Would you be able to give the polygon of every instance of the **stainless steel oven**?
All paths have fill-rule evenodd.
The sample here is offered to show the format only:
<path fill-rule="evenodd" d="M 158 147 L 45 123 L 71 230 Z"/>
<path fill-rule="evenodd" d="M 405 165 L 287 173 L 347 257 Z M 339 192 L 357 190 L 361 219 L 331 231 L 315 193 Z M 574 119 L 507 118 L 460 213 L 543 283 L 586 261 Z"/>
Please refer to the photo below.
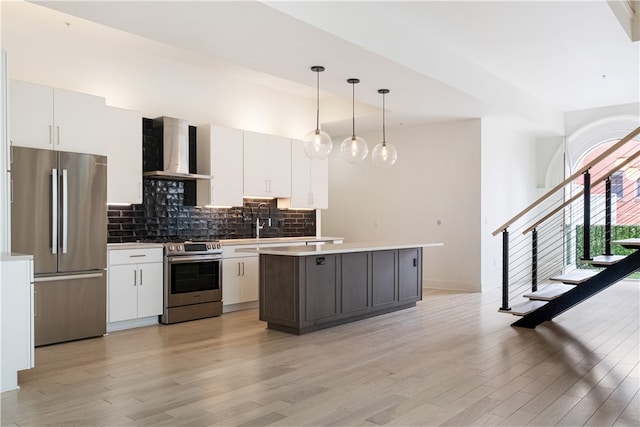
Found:
<path fill-rule="evenodd" d="M 165 243 L 164 274 L 164 310 L 160 320 L 165 324 L 174 323 L 222 315 L 222 250 L 219 242 L 186 242 L 182 243 Z"/>

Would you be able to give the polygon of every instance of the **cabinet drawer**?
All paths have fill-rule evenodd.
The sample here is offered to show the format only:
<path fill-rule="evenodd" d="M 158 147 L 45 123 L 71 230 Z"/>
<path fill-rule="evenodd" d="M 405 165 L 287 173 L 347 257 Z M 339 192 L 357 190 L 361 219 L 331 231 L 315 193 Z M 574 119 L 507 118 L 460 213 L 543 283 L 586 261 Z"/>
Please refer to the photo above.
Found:
<path fill-rule="evenodd" d="M 224 259 L 233 258 L 238 258 L 257 257 L 259 253 L 245 252 L 236 252 L 236 249 L 254 249 L 258 246 L 254 245 L 240 245 L 238 246 L 223 246 L 222 251 L 223 257 Z"/>
<path fill-rule="evenodd" d="M 163 248 L 152 248 L 150 249 L 113 249 L 109 250 L 109 265 L 128 264 L 134 264 L 158 262 L 163 262 Z"/>

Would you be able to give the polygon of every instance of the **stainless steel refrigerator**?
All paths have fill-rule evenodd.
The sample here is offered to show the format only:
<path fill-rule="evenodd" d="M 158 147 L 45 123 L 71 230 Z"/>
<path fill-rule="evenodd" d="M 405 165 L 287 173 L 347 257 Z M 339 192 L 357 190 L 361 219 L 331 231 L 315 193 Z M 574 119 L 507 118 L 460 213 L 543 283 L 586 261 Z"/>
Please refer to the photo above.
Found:
<path fill-rule="evenodd" d="M 102 156 L 18 147 L 12 147 L 12 157 L 11 250 L 15 252 L 34 255 L 35 277 L 35 345 L 37 346 L 103 335 L 106 331 L 106 193 L 107 189 L 106 172 L 107 158 Z"/>

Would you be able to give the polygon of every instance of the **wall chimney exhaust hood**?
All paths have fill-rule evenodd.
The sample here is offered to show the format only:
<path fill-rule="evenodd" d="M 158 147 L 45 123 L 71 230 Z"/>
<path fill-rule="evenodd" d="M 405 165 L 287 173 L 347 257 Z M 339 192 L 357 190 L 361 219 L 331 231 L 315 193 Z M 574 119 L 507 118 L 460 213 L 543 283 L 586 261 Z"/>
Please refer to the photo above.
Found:
<path fill-rule="evenodd" d="M 189 132 L 189 126 L 186 120 L 168 117 L 161 117 L 153 120 L 154 126 L 154 133 L 157 133 L 157 137 L 152 141 L 144 141 L 144 151 L 145 161 L 155 165 L 159 170 L 146 171 L 142 173 L 144 177 L 160 179 L 181 180 L 212 179 L 211 175 L 202 175 L 189 172 L 190 155 L 195 157 L 195 149 L 190 154 Z"/>

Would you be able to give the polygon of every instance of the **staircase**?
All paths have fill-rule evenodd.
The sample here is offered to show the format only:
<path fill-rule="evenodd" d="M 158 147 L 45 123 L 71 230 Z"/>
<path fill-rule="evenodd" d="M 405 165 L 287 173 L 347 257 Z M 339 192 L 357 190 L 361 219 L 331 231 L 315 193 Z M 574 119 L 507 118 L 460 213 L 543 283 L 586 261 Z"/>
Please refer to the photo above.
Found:
<path fill-rule="evenodd" d="M 640 135 L 640 126 L 499 228 L 493 234 L 503 234 L 503 263 L 502 304 L 498 311 L 520 317 L 512 326 L 531 328 L 552 319 L 632 274 L 640 269 L 640 236 L 614 240 L 613 235 L 611 177 L 640 158 L 640 149 L 625 153 L 622 161 L 617 161 L 608 165 L 602 164 L 624 150 L 625 145 Z M 604 185 L 604 207 L 592 210 L 592 200 L 600 195 L 592 196 L 592 190 L 598 185 Z M 604 241 L 603 255 L 591 257 L 591 245 L 599 239 Z M 597 236 L 592 236 L 592 220 L 604 227 L 604 234 Z M 575 189 L 575 182 L 579 178 L 582 189 L 575 195 L 568 194 L 567 188 Z M 591 168 L 606 171 L 594 179 L 590 175 Z M 574 227 L 575 218 L 579 218 L 579 225 Z M 578 241 L 582 246 L 578 252 Z"/>
<path fill-rule="evenodd" d="M 554 277 L 552 280 L 560 281 L 562 285 L 550 284 L 541 290 L 525 294 L 527 301 L 513 306 L 508 310 L 500 309 L 499 311 L 521 316 L 521 319 L 513 323 L 512 326 L 534 328 L 545 321 L 550 320 L 574 306 L 618 282 L 634 272 L 640 269 L 640 243 L 633 239 L 614 241 L 628 248 L 637 249 L 634 253 L 625 257 L 616 257 L 616 261 L 609 263 L 601 270 L 575 270 L 571 273 Z"/>

